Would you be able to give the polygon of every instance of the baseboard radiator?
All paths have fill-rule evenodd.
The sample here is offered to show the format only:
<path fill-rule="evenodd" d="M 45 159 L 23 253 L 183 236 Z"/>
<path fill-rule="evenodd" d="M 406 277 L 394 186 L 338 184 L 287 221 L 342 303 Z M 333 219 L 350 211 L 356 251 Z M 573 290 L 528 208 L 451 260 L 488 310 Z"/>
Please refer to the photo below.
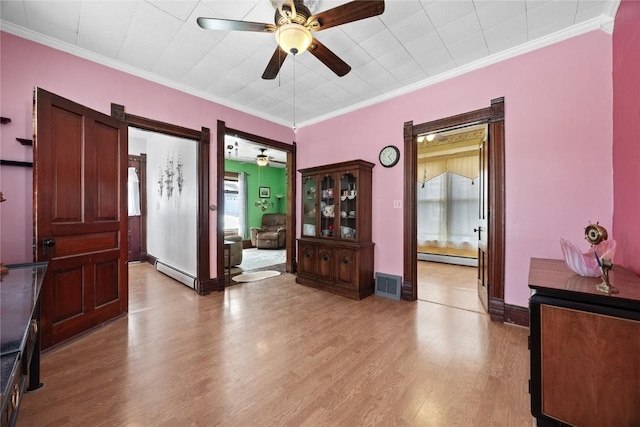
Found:
<path fill-rule="evenodd" d="M 394 299 L 396 300 L 400 300 L 401 294 L 401 288 L 402 280 L 401 276 L 393 275 L 377 272 L 376 271 L 375 278 L 375 294 L 381 296 Z"/>
<path fill-rule="evenodd" d="M 160 260 L 156 260 L 155 264 L 156 270 L 182 283 L 191 288 L 195 289 L 195 282 L 196 278 L 190 274 L 164 261 Z"/>

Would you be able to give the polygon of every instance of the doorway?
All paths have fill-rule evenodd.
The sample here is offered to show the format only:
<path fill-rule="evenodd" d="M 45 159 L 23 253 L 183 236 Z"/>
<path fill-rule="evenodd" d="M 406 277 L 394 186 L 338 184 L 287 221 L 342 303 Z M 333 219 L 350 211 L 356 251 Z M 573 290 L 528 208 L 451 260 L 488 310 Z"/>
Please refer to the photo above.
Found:
<path fill-rule="evenodd" d="M 178 138 L 195 147 L 189 168 L 196 171 L 192 190 L 195 195 L 195 200 L 190 208 L 195 214 L 194 222 L 195 246 L 189 258 L 196 263 L 192 268 L 195 272 L 194 289 L 201 295 L 207 294 L 211 291 L 213 281 L 210 277 L 209 258 L 209 149 L 210 132 L 208 128 L 203 128 L 199 131 L 186 128 L 126 113 L 124 106 L 111 103 L 111 116 L 126 123 L 130 128 L 146 131 L 162 136 L 166 136 Z M 179 183 L 181 179 L 177 170 L 178 163 L 182 163 L 185 168 L 187 157 L 178 159 L 177 152 L 163 158 L 166 167 L 167 157 L 172 163 L 171 171 L 173 180 L 169 185 L 172 197 L 177 196 L 186 189 L 181 189 Z M 155 191 L 160 191 L 159 176 L 155 176 L 153 181 L 157 181 Z M 162 186 L 163 194 L 166 198 L 167 183 Z M 148 188 L 152 183 L 148 175 Z M 164 181 L 167 176 L 162 176 Z"/>
<path fill-rule="evenodd" d="M 491 101 L 490 107 L 413 126 L 413 122 L 406 122 L 404 126 L 405 155 L 404 216 L 404 259 L 402 293 L 403 299 L 412 301 L 418 299 L 417 266 L 417 193 L 416 178 L 418 174 L 418 157 L 417 138 L 421 135 L 426 135 L 445 130 L 452 130 L 479 124 L 488 124 L 488 143 L 480 147 L 480 201 L 478 235 L 478 295 L 485 294 L 487 310 L 493 320 L 504 321 L 504 144 L 504 98 L 498 98 Z"/>
<path fill-rule="evenodd" d="M 217 246 L 218 250 L 217 263 L 218 290 L 224 290 L 225 284 L 224 242 L 225 228 L 225 155 L 230 137 L 235 141 L 245 141 L 253 146 L 267 150 L 267 159 L 269 156 L 269 150 L 276 150 L 284 153 L 284 158 L 286 177 L 286 182 L 280 208 L 285 216 L 286 231 L 285 244 L 285 272 L 295 272 L 295 196 L 296 174 L 295 154 L 296 150 L 295 143 L 288 144 L 226 127 L 225 122 L 218 120 L 217 139 L 217 167 L 218 171 L 217 178 L 218 197 L 217 204 Z M 277 193 L 271 195 L 271 188 L 259 190 L 264 192 L 259 199 L 268 202 L 273 199 L 275 208 L 277 201 Z M 235 147 L 232 142 L 231 152 L 235 153 Z M 253 200 L 248 200 L 249 204 Z"/>
<path fill-rule="evenodd" d="M 129 138 L 128 151 L 129 159 L 128 184 L 129 261 L 149 261 L 160 271 L 189 287 L 195 289 L 197 270 L 197 187 L 196 164 L 197 153 L 195 141 L 166 134 L 129 127 Z"/>
<path fill-rule="evenodd" d="M 488 127 L 485 123 L 447 130 L 443 130 L 417 136 L 418 175 L 417 180 L 417 267 L 418 299 L 465 310 L 486 313 L 484 300 L 479 297 L 477 287 L 478 267 L 478 243 L 477 232 L 479 215 L 481 182 L 480 175 L 480 148 L 488 136 Z"/>

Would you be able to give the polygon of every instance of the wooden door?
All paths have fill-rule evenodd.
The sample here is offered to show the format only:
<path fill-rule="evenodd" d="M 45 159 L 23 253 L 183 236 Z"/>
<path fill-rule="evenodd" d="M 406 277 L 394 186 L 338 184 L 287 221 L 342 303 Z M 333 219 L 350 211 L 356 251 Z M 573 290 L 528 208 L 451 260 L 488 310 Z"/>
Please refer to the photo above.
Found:
<path fill-rule="evenodd" d="M 127 312 L 128 307 L 126 174 L 127 170 L 127 127 L 125 123 L 43 90 L 36 87 L 34 95 L 35 110 L 34 163 L 35 260 L 49 262 L 43 283 L 41 305 L 42 313 L 41 346 L 46 348 Z"/>
<path fill-rule="evenodd" d="M 486 137 L 481 143 L 479 149 L 479 212 L 478 227 L 474 230 L 478 236 L 478 252 L 477 291 L 485 310 L 489 311 L 488 295 L 490 262 L 489 255 L 489 193 L 489 142 Z"/>

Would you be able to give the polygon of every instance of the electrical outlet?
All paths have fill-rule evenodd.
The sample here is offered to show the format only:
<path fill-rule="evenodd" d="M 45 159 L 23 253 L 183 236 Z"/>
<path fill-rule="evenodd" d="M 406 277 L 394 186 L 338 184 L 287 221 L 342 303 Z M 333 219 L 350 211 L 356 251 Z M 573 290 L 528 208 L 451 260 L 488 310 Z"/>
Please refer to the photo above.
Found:
<path fill-rule="evenodd" d="M 401 200 L 394 200 L 393 203 L 393 208 L 400 209 L 401 207 Z"/>

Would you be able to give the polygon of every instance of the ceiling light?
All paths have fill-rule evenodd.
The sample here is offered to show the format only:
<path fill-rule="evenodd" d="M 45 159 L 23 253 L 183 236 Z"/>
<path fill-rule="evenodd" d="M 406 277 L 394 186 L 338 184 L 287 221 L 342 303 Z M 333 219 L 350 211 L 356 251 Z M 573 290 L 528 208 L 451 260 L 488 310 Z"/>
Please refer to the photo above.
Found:
<path fill-rule="evenodd" d="M 305 51 L 310 46 L 313 39 L 311 31 L 302 25 L 295 23 L 291 23 L 280 26 L 276 32 L 276 40 L 280 47 L 286 52 L 296 55 Z"/>
<path fill-rule="evenodd" d="M 425 139 L 425 136 L 421 135 L 417 137 L 417 141 L 418 143 L 422 143 Z"/>
<path fill-rule="evenodd" d="M 427 141 L 429 141 L 430 142 L 434 140 L 436 135 L 434 134 L 428 134 L 426 137 Z"/>
<path fill-rule="evenodd" d="M 258 166 L 267 166 L 269 162 L 269 157 L 263 153 L 267 149 L 261 148 L 261 152 L 256 158 L 256 162 Z"/>

